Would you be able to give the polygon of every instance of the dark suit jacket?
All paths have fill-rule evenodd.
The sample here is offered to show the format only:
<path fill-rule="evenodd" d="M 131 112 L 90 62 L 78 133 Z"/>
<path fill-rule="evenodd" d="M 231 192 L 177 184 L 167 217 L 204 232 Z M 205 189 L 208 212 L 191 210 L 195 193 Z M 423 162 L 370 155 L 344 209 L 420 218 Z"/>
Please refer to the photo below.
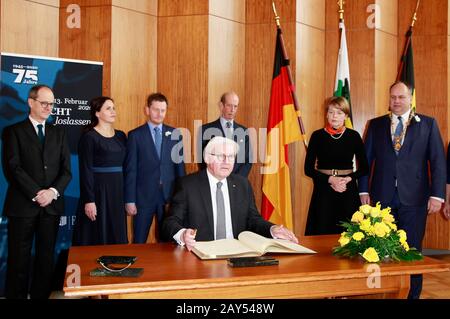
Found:
<path fill-rule="evenodd" d="M 381 116 L 370 121 L 365 142 L 365 146 L 369 164 L 373 173 L 369 187 L 369 176 L 362 177 L 359 182 L 360 192 L 369 192 L 373 202 L 379 201 L 386 206 L 391 202 L 395 189 L 395 182 L 397 178 L 399 199 L 403 205 L 412 206 L 419 206 L 426 205 L 430 196 L 445 198 L 446 168 L 443 144 L 436 121 L 432 118 L 419 114 L 420 122 L 413 118 L 407 129 L 403 144 L 397 157 L 393 148 L 391 136 L 391 123 L 388 115 Z M 430 167 L 431 183 L 428 172 L 428 163 Z"/>
<path fill-rule="evenodd" d="M 48 214 L 59 215 L 63 213 L 64 209 L 63 193 L 71 179 L 70 152 L 65 131 L 63 128 L 47 124 L 45 128 L 45 143 L 43 148 L 31 122 L 28 118 L 23 121 L 10 126 L 4 129 L 3 138 L 4 147 L 3 160 L 5 175 L 9 184 L 5 201 L 4 212 L 6 216 L 25 217 L 33 217 L 37 215 L 41 208 L 38 203 L 32 201 L 38 191 L 52 187 L 56 189 L 60 195 L 58 199 L 51 202 L 45 209 Z"/>
<path fill-rule="evenodd" d="M 235 121 L 233 121 L 234 139 L 239 145 L 239 151 L 233 169 L 233 173 L 246 177 L 248 176 L 252 166 L 252 157 L 250 151 L 250 140 L 247 132 L 247 128 L 239 124 Z M 203 158 L 203 151 L 206 146 L 211 139 L 216 136 L 221 136 L 225 137 L 225 132 L 224 132 L 219 118 L 215 121 L 203 125 L 200 130 L 201 134 L 198 135 L 198 145 L 202 145 L 202 154 L 198 154 L 198 158 L 202 158 L 202 163 L 200 163 L 200 169 L 205 169 L 206 165 Z"/>
<path fill-rule="evenodd" d="M 169 216 L 164 220 L 162 232 L 166 239 L 170 240 L 180 229 L 185 228 L 197 229 L 196 241 L 207 241 L 214 240 L 214 233 L 213 210 L 209 182 L 205 169 L 196 173 L 188 175 L 182 178 L 177 182 L 170 210 Z M 254 199 L 253 191 L 248 180 L 240 175 L 231 174 L 227 179 L 229 193 L 233 233 L 236 238 L 242 231 L 249 230 L 266 237 L 271 237 L 270 228 L 273 224 L 263 219 L 257 210 Z"/>
<path fill-rule="evenodd" d="M 155 146 L 148 124 L 145 124 L 129 132 L 127 144 L 127 152 L 124 165 L 125 173 L 125 203 L 136 203 L 137 207 L 142 208 L 147 208 L 152 207 L 152 203 L 156 203 L 161 180 L 165 200 L 168 201 L 172 195 L 173 185 L 176 178 L 185 175 L 185 170 L 183 156 L 183 150 L 182 137 L 179 131 L 167 125 L 163 125 L 162 130 L 161 159 L 158 157 Z M 171 160 L 171 155 L 173 148 L 175 153 L 181 156 L 175 160 L 180 160 L 179 164 Z M 176 139 L 172 139 L 176 134 L 180 134 Z"/>

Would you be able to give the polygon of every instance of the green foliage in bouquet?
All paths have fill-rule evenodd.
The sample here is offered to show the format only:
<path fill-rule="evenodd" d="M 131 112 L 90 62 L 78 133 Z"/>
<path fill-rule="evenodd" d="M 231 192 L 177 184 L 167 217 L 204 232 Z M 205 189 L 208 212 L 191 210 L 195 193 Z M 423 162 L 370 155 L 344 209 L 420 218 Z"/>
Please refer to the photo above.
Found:
<path fill-rule="evenodd" d="M 348 257 L 352 257 L 360 255 L 368 262 L 378 262 L 382 260 L 390 259 L 398 261 L 411 261 L 424 259 L 422 254 L 414 248 L 410 248 L 407 242 L 407 236 L 404 230 L 397 230 L 397 226 L 394 217 L 390 213 L 392 208 L 388 207 L 382 210 L 379 202 L 375 207 L 368 205 L 364 205 L 360 206 L 359 211 L 355 212 L 352 217 L 350 222 L 340 222 L 345 229 L 338 241 L 340 246 L 333 248 L 333 254 L 339 256 Z"/>

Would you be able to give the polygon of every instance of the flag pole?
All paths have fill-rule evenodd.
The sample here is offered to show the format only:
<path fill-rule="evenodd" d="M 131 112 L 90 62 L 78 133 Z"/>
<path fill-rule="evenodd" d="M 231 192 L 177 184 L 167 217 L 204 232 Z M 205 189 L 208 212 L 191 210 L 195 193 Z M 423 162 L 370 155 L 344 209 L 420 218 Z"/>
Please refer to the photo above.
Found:
<path fill-rule="evenodd" d="M 338 3 L 339 8 L 338 12 L 339 14 L 339 18 L 340 22 L 344 22 L 344 7 L 343 9 L 345 2 L 344 0 L 339 0 Z"/>
<path fill-rule="evenodd" d="M 411 23 L 406 34 L 407 39 L 405 45 L 403 49 L 402 56 L 398 70 L 397 76 L 396 80 L 398 81 L 399 80 L 401 75 L 401 71 L 403 68 L 404 62 L 404 58 L 407 52 L 407 50 L 411 41 L 412 33 L 413 28 L 415 23 L 417 20 L 417 12 L 419 7 L 420 1 L 421 0 L 417 0 L 416 5 L 415 11 L 414 11 Z"/>
<path fill-rule="evenodd" d="M 272 6 L 275 17 L 275 21 L 277 26 L 277 29 L 280 30 L 280 40 L 283 54 L 283 58 L 288 61 L 287 70 L 289 81 L 290 87 L 295 109 L 297 114 L 297 117 L 303 139 L 303 142 L 306 150 L 308 147 L 306 136 L 306 133 L 301 116 L 299 113 L 299 109 L 297 97 L 295 90 L 295 86 L 293 80 L 289 60 L 285 46 L 281 27 L 280 22 L 280 18 L 277 13 L 275 4 L 272 0 Z"/>

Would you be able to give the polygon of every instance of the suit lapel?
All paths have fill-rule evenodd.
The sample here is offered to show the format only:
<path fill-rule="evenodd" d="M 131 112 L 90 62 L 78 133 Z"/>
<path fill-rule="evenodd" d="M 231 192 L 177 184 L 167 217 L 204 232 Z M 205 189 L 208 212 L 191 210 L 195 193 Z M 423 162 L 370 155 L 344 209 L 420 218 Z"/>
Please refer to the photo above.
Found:
<path fill-rule="evenodd" d="M 411 147 L 413 142 L 416 138 L 415 135 L 417 134 L 418 124 L 412 116 L 411 121 L 406 130 L 406 131 L 403 143 L 401 149 L 400 147 L 399 155 L 408 151 Z"/>
<path fill-rule="evenodd" d="M 37 135 L 33 125 L 29 119 L 27 119 L 24 126 L 25 126 L 25 131 L 28 136 L 29 134 L 29 136 L 33 142 L 33 144 L 37 145 L 38 147 L 41 151 L 43 150 L 43 146 L 40 141 L 38 136 Z"/>
<path fill-rule="evenodd" d="M 238 233 L 237 227 L 238 215 L 237 217 L 238 211 L 237 206 L 238 204 L 236 199 L 237 193 L 237 186 L 235 181 L 233 177 L 231 175 L 227 177 L 227 182 L 229 197 L 230 203 L 231 217 L 232 221 L 233 235 L 238 236 L 237 231 Z"/>
<path fill-rule="evenodd" d="M 392 140 L 391 127 L 391 119 L 389 115 L 386 115 L 383 119 L 383 134 L 382 139 L 389 145 L 389 149 L 395 154 L 395 152 Z"/>
<path fill-rule="evenodd" d="M 159 161 L 159 158 L 156 151 L 156 146 L 155 146 L 151 130 L 148 124 L 149 123 L 145 123 L 143 128 L 144 130 L 144 136 L 145 144 L 143 145 L 147 145 L 151 146 L 149 148 L 151 156 L 153 156 L 155 160 Z"/>
<path fill-rule="evenodd" d="M 202 171 L 201 171 L 199 175 L 200 183 L 200 189 L 199 187 L 201 197 L 203 201 L 204 209 L 211 233 L 213 234 L 212 238 L 214 238 L 214 230 L 213 209 L 211 197 L 211 191 L 209 183 L 209 180 L 207 176 L 206 169 Z"/>
<path fill-rule="evenodd" d="M 213 126 L 219 129 L 220 129 L 221 133 L 222 133 L 222 137 L 225 137 L 226 136 L 221 124 L 220 119 L 220 118 L 216 120 L 213 124 Z"/>

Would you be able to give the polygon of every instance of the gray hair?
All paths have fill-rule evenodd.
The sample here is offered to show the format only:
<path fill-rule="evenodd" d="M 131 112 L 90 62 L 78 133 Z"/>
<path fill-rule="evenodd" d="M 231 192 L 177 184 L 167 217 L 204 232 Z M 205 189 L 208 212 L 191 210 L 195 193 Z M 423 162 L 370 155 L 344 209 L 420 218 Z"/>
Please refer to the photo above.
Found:
<path fill-rule="evenodd" d="M 207 154 L 211 154 L 211 152 L 214 148 L 215 146 L 220 145 L 230 145 L 234 148 L 235 154 L 236 155 L 238 154 L 239 150 L 239 145 L 234 141 L 228 138 L 227 138 L 220 136 L 215 136 L 209 141 L 204 150 L 203 155 L 206 160 Z"/>

